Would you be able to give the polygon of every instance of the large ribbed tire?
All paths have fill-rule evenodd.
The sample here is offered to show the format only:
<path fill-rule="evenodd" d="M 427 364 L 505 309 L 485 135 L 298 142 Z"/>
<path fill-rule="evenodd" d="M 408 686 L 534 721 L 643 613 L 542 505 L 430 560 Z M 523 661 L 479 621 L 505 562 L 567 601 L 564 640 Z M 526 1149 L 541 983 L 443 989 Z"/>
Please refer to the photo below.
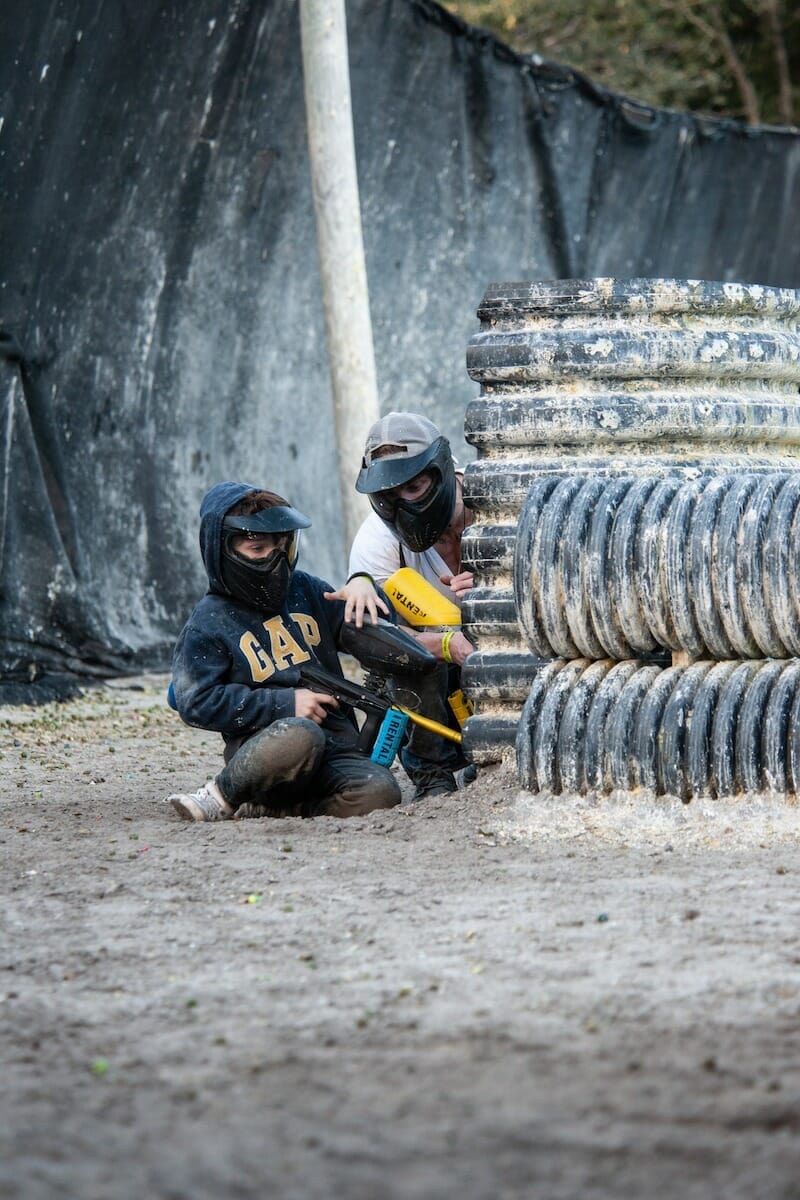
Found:
<path fill-rule="evenodd" d="M 498 761 L 514 747 L 520 715 L 542 662 L 525 653 L 487 654 L 477 651 L 467 658 L 461 672 L 461 686 L 476 706 L 476 714 L 467 720 L 462 730 L 463 749 L 470 761 L 479 765 Z"/>
<path fill-rule="evenodd" d="M 707 281 L 594 279 L 492 284 L 477 311 L 483 327 L 471 339 L 466 356 L 469 376 L 486 387 L 583 378 L 602 391 L 605 381 L 643 379 L 657 382 L 694 379 L 721 380 L 737 394 L 736 384 L 750 380 L 785 379 L 787 362 L 791 363 L 796 352 L 795 334 L 800 306 L 797 291 Z M 714 391 L 702 399 L 694 393 L 696 404 L 686 412 L 687 397 L 669 407 L 677 423 L 684 415 L 686 428 L 695 437 L 707 428 L 719 432 L 719 415 L 709 403 L 718 397 Z M 756 403 L 759 411 L 779 401 L 780 396 L 753 396 L 746 390 L 740 393 L 741 403 Z M 592 435 L 609 423 L 618 428 L 620 405 L 615 404 L 612 412 L 601 413 Z M 741 412 L 727 415 L 737 428 L 743 424 Z M 631 411 L 642 410 L 640 397 L 630 397 Z M 584 411 L 579 393 L 573 398 L 577 410 Z M 561 422 L 567 397 L 560 396 Z M 634 436 L 639 441 L 645 431 L 637 426 Z M 513 387 L 518 404 L 521 390 Z M 664 392 L 657 390 L 663 408 Z"/>
<path fill-rule="evenodd" d="M 552 765 L 543 770 L 540 763 L 522 784 L 531 790 L 552 793 L 630 791 L 640 785 L 658 796 L 722 798 L 762 792 L 800 794 L 800 661 L 753 660 L 742 662 L 699 662 L 687 667 L 660 667 L 635 661 L 586 665 L 554 662 L 542 670 L 538 701 L 524 712 L 517 738 L 517 758 L 525 757 L 525 744 L 555 746 Z M 571 709 L 560 701 L 564 691 L 581 696 L 583 743 L 554 734 L 552 709 L 565 722 Z M 548 700 L 551 690 L 556 696 L 552 707 Z M 565 683 L 559 677 L 569 668 Z"/>
<path fill-rule="evenodd" d="M 672 795 L 687 801 L 703 795 L 717 798 L 768 791 L 796 795 L 800 789 L 800 662 L 772 660 L 721 663 L 705 662 L 666 668 L 633 660 L 621 663 L 554 660 L 540 665 L 521 714 L 515 743 L 520 783 L 530 791 L 548 794 L 629 791 L 642 786 L 656 795 Z"/>
<path fill-rule="evenodd" d="M 561 592 L 561 576 L 560 551 L 567 543 L 562 537 L 562 526 L 575 493 L 582 482 L 574 477 L 561 479 L 547 475 L 533 485 L 525 503 L 518 526 L 514 558 L 514 596 L 515 612 L 532 653 L 547 658 L 576 658 L 581 653 L 570 635 L 558 598 Z"/>
<path fill-rule="evenodd" d="M 535 750 L 534 731 L 538 722 L 539 713 L 550 682 L 559 675 L 565 664 L 562 659 L 549 662 L 541 662 L 534 671 L 529 693 L 521 712 L 515 740 L 518 776 L 523 787 L 533 792 L 540 790 L 536 769 L 537 764 Z"/>
<path fill-rule="evenodd" d="M 547 476 L 535 482 L 521 511 L 513 559 L 514 604 L 519 625 L 532 652 L 541 657 L 627 658 L 679 650 L 691 657 L 787 657 L 800 643 L 800 609 L 795 574 L 800 567 L 800 553 L 791 538 L 800 506 L 800 478 L 796 472 L 767 474 L 729 474 L 683 481 L 673 478 L 656 481 L 627 475 L 608 479 Z"/>
<path fill-rule="evenodd" d="M 597 279 L 492 284 L 477 312 L 482 326 L 467 348 L 468 372 L 481 389 L 465 413 L 465 437 L 478 451 L 465 473 L 464 492 L 473 522 L 462 543 L 464 562 L 477 582 L 463 607 L 464 625 L 481 650 L 483 665 L 526 653 L 529 692 L 543 659 L 640 659 L 666 666 L 670 655 L 707 658 L 800 654 L 800 332 L 800 292 L 747 285 L 698 281 Z M 465 729 L 465 747 L 481 761 L 507 752 L 524 737 L 516 700 L 485 697 Z M 638 731 L 640 752 L 629 744 L 627 778 L 650 782 L 657 765 L 646 728 Z M 562 714 L 578 729 L 588 682 L 581 676 L 570 692 Z M 623 769 L 597 759 L 591 742 L 582 770 L 594 774 Z M 574 763 L 546 769 L 541 762 L 535 772 L 575 781 Z M 800 734 L 785 769 L 800 772 Z M 643 703 L 653 712 L 666 699 L 647 690 Z M 702 753 L 688 730 L 687 741 L 699 764 Z M 774 477 L 777 473 L 788 473 L 792 481 L 780 487 Z M 605 673 L 613 687 L 620 676 L 610 667 Z M 706 679 L 697 686 L 702 705 L 706 696 Z M 742 538 L 744 547 L 723 540 Z"/>

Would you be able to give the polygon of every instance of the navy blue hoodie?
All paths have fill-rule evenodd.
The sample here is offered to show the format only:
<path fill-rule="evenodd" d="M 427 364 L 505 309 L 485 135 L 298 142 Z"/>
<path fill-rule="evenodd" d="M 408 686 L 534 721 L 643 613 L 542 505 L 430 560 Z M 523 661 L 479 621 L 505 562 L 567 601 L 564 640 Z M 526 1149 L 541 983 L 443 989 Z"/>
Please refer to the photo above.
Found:
<path fill-rule="evenodd" d="M 181 718 L 190 725 L 221 732 L 226 742 L 251 735 L 278 719 L 295 715 L 294 689 L 301 686 L 298 667 L 314 658 L 328 670 L 342 676 L 337 647 L 344 618 L 344 602 L 324 600 L 323 592 L 335 590 L 329 584 L 302 571 L 294 570 L 284 605 L 278 614 L 267 615 L 230 596 L 221 580 L 222 524 L 225 513 L 249 491 L 260 490 L 249 484 L 226 482 L 213 486 L 201 502 L 200 549 L 209 580 L 209 590 L 191 614 L 178 639 L 173 656 L 173 686 L 176 705 Z M 355 735 L 353 722 L 340 711 L 332 709 L 322 726 L 335 737 L 352 743 Z"/>

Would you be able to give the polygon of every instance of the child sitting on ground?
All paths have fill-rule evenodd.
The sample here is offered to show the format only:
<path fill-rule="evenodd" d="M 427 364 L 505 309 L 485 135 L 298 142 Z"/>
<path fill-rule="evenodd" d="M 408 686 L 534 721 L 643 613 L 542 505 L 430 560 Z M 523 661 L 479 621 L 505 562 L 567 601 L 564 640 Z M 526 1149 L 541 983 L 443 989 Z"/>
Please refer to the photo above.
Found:
<path fill-rule="evenodd" d="M 201 504 L 200 544 L 210 586 L 180 634 L 173 656 L 173 692 L 176 709 L 187 724 L 223 733 L 224 769 L 194 793 L 167 797 L 179 816 L 186 820 L 215 821 L 253 813 L 270 816 L 361 815 L 400 803 L 400 789 L 389 770 L 366 757 L 356 746 L 357 730 L 353 718 L 342 713 L 335 698 L 300 686 L 299 666 L 314 659 L 330 672 L 342 676 L 338 653 L 344 622 L 357 613 L 358 626 L 365 611 L 377 622 L 379 609 L 389 611 L 368 580 L 360 576 L 336 591 L 318 577 L 296 570 L 299 531 L 312 523 L 279 495 L 242 483 L 222 482 L 209 489 Z"/>

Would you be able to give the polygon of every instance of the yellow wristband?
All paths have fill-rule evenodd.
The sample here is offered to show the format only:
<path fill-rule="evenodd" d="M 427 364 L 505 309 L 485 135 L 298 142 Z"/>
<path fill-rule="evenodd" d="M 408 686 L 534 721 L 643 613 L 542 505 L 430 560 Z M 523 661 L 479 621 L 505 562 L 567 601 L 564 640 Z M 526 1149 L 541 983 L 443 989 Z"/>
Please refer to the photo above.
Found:
<path fill-rule="evenodd" d="M 450 651 L 450 644 L 454 635 L 455 631 L 449 630 L 442 638 L 441 650 L 442 656 L 445 662 L 450 663 L 454 662 Z"/>

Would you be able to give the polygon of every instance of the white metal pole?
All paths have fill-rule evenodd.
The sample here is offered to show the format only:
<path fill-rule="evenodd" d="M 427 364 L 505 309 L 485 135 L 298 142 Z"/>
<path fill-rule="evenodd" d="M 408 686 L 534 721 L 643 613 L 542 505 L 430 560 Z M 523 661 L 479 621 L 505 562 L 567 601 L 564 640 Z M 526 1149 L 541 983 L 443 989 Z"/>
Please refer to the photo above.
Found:
<path fill-rule="evenodd" d="M 307 128 L 318 243 L 344 525 L 348 548 L 368 509 L 365 498 L 356 493 L 354 487 L 368 427 L 379 418 L 379 410 L 353 132 L 345 7 L 344 0 L 300 0 L 300 12 Z"/>

